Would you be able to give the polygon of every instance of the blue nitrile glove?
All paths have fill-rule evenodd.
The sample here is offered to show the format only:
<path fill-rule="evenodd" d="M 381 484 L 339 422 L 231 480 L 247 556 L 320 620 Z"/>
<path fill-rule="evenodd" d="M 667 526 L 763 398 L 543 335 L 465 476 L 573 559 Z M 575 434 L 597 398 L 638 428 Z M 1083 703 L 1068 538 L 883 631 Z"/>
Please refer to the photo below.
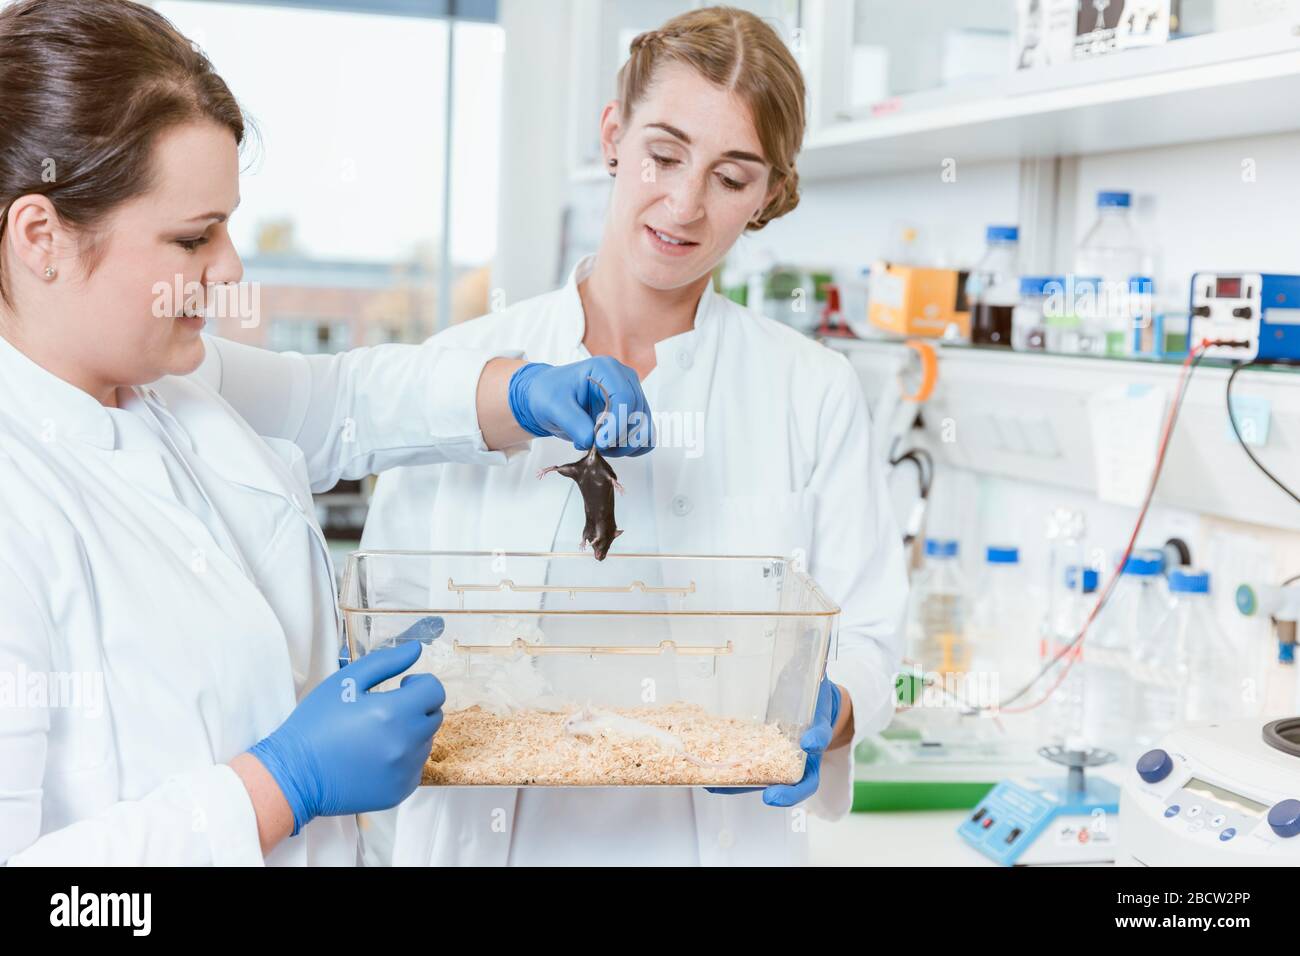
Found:
<path fill-rule="evenodd" d="M 531 363 L 519 368 L 511 378 L 508 395 L 511 411 L 522 428 L 538 437 L 555 436 L 568 441 L 580 450 L 590 449 L 594 432 L 597 448 L 607 457 L 639 456 L 651 450 L 654 444 L 651 413 L 636 372 L 611 357 L 601 356 L 562 366 Z M 605 408 L 605 397 L 593 380 L 604 386 L 610 397 L 610 418 L 596 427 Z"/>
<path fill-rule="evenodd" d="M 811 797 L 819 787 L 820 763 L 824 753 L 831 743 L 841 704 L 840 688 L 824 676 L 819 686 L 818 697 L 812 723 L 801 737 L 800 746 L 807 753 L 804 776 L 798 783 L 791 785 L 772 785 L 764 788 L 706 788 L 709 792 L 725 794 L 747 793 L 763 789 L 763 803 L 777 807 L 791 807 Z"/>
<path fill-rule="evenodd" d="M 409 669 L 418 659 L 423 644 L 441 634 L 442 618 L 423 618 L 399 637 L 397 646 L 371 652 L 336 672 L 310 692 L 277 730 L 250 749 L 277 782 L 294 814 L 294 836 L 313 818 L 387 809 L 399 803 L 417 788 L 433 739 L 441 723 L 445 691 L 433 674 L 411 674 L 403 678 L 399 688 L 386 692 L 369 692 L 372 687 Z"/>

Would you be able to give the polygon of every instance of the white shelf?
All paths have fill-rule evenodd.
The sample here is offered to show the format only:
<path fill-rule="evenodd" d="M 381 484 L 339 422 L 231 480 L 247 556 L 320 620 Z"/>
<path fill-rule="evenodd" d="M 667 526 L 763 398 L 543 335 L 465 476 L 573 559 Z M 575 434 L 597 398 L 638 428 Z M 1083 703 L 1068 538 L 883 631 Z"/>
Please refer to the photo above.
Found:
<path fill-rule="evenodd" d="M 1096 492 L 1096 467 L 1087 404 L 1093 394 L 1119 385 L 1155 386 L 1171 399 L 1181 370 L 1179 364 L 1019 353 L 1008 350 L 938 346 L 939 372 L 934 394 L 922 410 L 928 448 L 947 464 L 974 472 L 1070 488 L 1089 493 Z M 1154 503 L 1257 525 L 1300 531 L 1300 507 L 1269 481 L 1248 459 L 1229 430 L 1224 391 L 1230 368 L 1202 363 L 1194 374 L 1170 445 Z M 1269 402 L 1271 418 L 1266 444 L 1252 449 L 1277 476 L 1294 488 L 1300 484 L 1300 370 L 1249 370 L 1237 376 L 1233 398 L 1249 397 Z M 892 342 L 836 341 L 827 343 L 849 355 L 869 395 L 896 385 L 887 379 L 898 366 L 894 358 L 904 346 Z M 945 421 L 954 426 L 955 440 L 945 441 Z"/>
<path fill-rule="evenodd" d="M 810 137 L 799 160 L 801 178 L 812 180 L 921 169 L 939 171 L 945 158 L 968 163 L 1094 153 L 1290 131 L 1300 127 L 1294 104 L 1300 101 L 1300 24 L 1275 25 L 1173 41 L 1160 47 L 1127 52 L 965 84 L 963 89 L 903 98 L 893 113 L 831 124 Z"/>

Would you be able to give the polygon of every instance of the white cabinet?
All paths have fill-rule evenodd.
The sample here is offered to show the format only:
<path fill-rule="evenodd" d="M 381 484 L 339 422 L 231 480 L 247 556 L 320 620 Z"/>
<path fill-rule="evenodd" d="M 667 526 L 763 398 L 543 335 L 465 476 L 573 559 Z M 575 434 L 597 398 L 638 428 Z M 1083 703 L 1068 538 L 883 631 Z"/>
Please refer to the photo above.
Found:
<path fill-rule="evenodd" d="M 1300 4 L 1293 0 L 1264 0 L 1227 4 L 1213 0 L 1187 0 L 1179 5 L 1181 27 L 1167 43 L 1032 69 L 1013 69 L 1012 43 L 1017 17 L 1015 0 L 941 0 L 914 5 L 882 0 L 809 0 L 805 7 L 813 122 L 799 169 L 805 181 L 939 167 L 946 158 L 959 157 L 967 163 L 1086 154 L 1280 132 L 1296 128 L 1294 116 L 1282 106 L 1300 95 Z"/>

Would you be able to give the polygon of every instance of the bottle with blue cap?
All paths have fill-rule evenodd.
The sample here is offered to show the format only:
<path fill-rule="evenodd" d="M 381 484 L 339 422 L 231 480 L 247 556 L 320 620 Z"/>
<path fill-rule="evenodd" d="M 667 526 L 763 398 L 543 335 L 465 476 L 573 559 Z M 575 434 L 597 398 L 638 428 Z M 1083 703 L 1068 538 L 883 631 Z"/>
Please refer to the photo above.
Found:
<path fill-rule="evenodd" d="M 1247 712 L 1244 681 L 1247 671 L 1242 654 L 1218 625 L 1211 602 L 1211 578 L 1208 572 L 1175 569 L 1169 573 L 1169 587 L 1173 607 L 1163 631 L 1163 641 L 1180 648 L 1186 659 L 1185 703 L 1183 717 L 1187 721 L 1224 720 L 1245 716 Z"/>
<path fill-rule="evenodd" d="M 1075 271 L 1078 275 L 1099 276 L 1102 282 L 1096 302 L 1096 319 L 1101 335 L 1097 351 L 1113 355 L 1131 355 L 1135 322 L 1132 308 L 1135 298 L 1130 295 L 1130 283 L 1133 278 L 1150 276 L 1152 257 L 1131 216 L 1132 196 L 1126 191 L 1100 191 L 1097 196 L 1097 219 L 1081 241 L 1076 254 Z"/>
<path fill-rule="evenodd" d="M 1178 700 L 1169 698 L 1166 675 L 1174 673 L 1178 659 L 1168 660 L 1157 636 L 1171 610 L 1164 579 L 1165 555 L 1160 549 L 1135 549 L 1125 564 L 1109 601 L 1092 624 L 1084 648 L 1087 671 L 1085 695 L 1085 723 L 1091 744 L 1115 751 L 1123 760 L 1135 753 L 1144 728 L 1161 725 L 1178 712 Z M 1150 673 L 1159 680 L 1145 681 L 1143 675 Z"/>
<path fill-rule="evenodd" d="M 1055 290 L 1059 296 L 1065 285 L 1065 278 L 1061 276 L 1025 276 L 1020 279 L 1018 302 L 1012 314 L 1012 348 L 1018 351 L 1046 351 L 1048 335 L 1045 321 L 1049 294 Z"/>
<path fill-rule="evenodd" d="M 1122 347 L 1118 349 L 1126 354 L 1160 358 L 1165 353 L 1164 312 L 1156 307 L 1154 282 L 1150 276 L 1134 275 L 1129 280 L 1130 311 L 1132 315 L 1132 330 L 1127 347 Z"/>
<path fill-rule="evenodd" d="M 927 538 L 925 545 L 925 565 L 912 590 L 911 639 L 914 660 L 927 672 L 950 673 L 963 673 L 969 668 L 970 658 L 965 632 L 963 607 L 965 584 L 959 561 L 959 548 L 957 540 L 942 538 Z"/>
<path fill-rule="evenodd" d="M 1041 666 L 1061 655 L 1054 668 L 1069 668 L 1064 677 L 1054 688 L 1043 709 L 1042 735 L 1048 743 L 1074 750 L 1086 749 L 1088 744 L 1085 724 L 1086 658 L 1084 645 L 1074 643 L 1096 601 L 1099 576 L 1097 569 L 1071 565 L 1065 568 L 1063 584 L 1069 598 L 1056 601 L 1042 625 Z M 1054 669 L 1045 677 L 1049 686 L 1054 683 L 1060 671 Z"/>
<path fill-rule="evenodd" d="M 1138 704 L 1134 725 L 1134 751 L 1146 750 L 1185 719 L 1188 662 L 1185 645 L 1171 629 L 1173 605 L 1166 577 L 1166 558 L 1161 550 L 1134 551 L 1125 568 L 1121 583 L 1127 586 L 1125 596 L 1131 611 L 1126 622 L 1134 638 L 1134 677 Z M 1169 573 L 1182 573 L 1175 567 Z"/>
<path fill-rule="evenodd" d="M 1020 299 L 1018 278 L 1019 264 L 1018 227 L 1011 225 L 990 225 L 986 231 L 986 251 L 967 276 L 966 294 L 971 313 L 971 338 L 973 343 L 1006 347 L 1012 347 L 1013 312 Z"/>
<path fill-rule="evenodd" d="M 971 651 L 973 668 L 980 671 L 1000 674 L 1001 687 L 1019 686 L 1033 676 L 1037 663 L 1037 622 L 1033 618 L 1034 600 L 1026 581 L 1018 547 L 1010 544 L 986 546 L 984 554 L 984 565 L 978 577 L 967 622 L 967 638 Z"/>
<path fill-rule="evenodd" d="M 1068 308 L 1054 324 L 1059 328 L 1060 335 L 1053 338 L 1058 344 L 1057 350 L 1067 354 L 1104 355 L 1106 342 L 1105 313 L 1107 306 L 1106 280 L 1097 275 L 1069 275 L 1067 279 L 1067 294 Z"/>

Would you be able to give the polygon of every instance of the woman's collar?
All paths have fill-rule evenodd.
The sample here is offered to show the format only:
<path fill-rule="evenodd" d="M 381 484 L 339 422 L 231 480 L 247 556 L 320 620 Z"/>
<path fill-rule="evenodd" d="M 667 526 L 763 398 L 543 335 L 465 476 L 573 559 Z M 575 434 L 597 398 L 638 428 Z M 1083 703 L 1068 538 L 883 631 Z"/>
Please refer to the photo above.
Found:
<path fill-rule="evenodd" d="M 571 271 L 563 291 L 564 307 L 562 316 L 566 326 L 564 330 L 564 341 L 575 349 L 581 346 L 585 337 L 586 321 L 579 285 L 591 275 L 596 263 L 596 255 L 592 254 L 582 258 Z M 711 279 L 706 285 L 697 305 L 692 328 L 659 341 L 655 348 L 667 342 L 677 345 L 687 345 L 707 330 L 717 316 L 717 296 Z"/>
<path fill-rule="evenodd" d="M 39 365 L 6 339 L 0 335 L 0 396 L 0 410 L 44 443 L 53 443 L 70 437 L 103 449 L 112 449 L 115 444 L 115 429 L 108 410 L 92 396 Z"/>

